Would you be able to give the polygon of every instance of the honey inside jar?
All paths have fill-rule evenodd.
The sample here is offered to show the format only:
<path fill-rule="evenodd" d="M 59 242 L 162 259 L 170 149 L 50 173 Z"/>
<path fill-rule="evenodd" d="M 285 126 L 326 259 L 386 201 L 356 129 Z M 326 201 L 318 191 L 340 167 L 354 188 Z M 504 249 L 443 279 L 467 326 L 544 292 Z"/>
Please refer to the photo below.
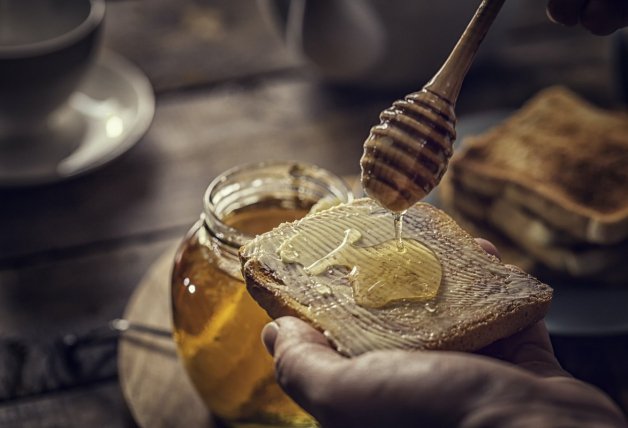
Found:
<path fill-rule="evenodd" d="M 260 331 L 271 319 L 248 294 L 241 275 L 237 251 L 239 246 L 255 235 L 270 230 L 281 223 L 298 219 L 306 215 L 313 205 L 329 195 L 309 192 L 305 195 L 294 195 L 295 190 L 304 191 L 302 179 L 299 185 L 289 184 L 290 192 L 277 191 L 275 184 L 272 192 L 267 188 L 247 185 L 245 179 L 239 176 L 237 190 L 232 194 L 215 195 L 216 200 L 223 198 L 228 204 L 214 203 L 212 213 L 205 210 L 204 219 L 196 224 L 188 234 L 176 257 L 172 277 L 172 296 L 175 337 L 181 359 L 193 384 L 211 412 L 231 426 L 318 427 L 315 420 L 290 399 L 275 382 L 273 362 L 261 343 Z M 250 172 L 263 175 L 265 171 Z"/>

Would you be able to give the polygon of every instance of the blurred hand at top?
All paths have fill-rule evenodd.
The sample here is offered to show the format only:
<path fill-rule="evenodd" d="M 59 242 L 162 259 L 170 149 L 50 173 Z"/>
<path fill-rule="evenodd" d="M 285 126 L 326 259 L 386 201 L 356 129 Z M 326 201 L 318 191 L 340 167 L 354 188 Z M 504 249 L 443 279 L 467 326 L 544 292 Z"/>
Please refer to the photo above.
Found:
<path fill-rule="evenodd" d="M 628 0 L 548 0 L 547 13 L 551 20 L 567 26 L 574 26 L 579 24 L 586 28 L 593 33 L 599 35 L 607 35 L 623 27 L 628 26 Z"/>

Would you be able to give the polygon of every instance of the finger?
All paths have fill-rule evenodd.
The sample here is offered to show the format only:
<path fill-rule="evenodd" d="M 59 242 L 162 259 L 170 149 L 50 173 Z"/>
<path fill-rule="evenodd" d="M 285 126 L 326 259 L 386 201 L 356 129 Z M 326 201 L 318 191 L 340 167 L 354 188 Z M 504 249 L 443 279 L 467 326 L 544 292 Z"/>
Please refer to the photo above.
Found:
<path fill-rule="evenodd" d="M 480 351 L 483 355 L 491 356 L 509 362 L 525 369 L 537 375 L 545 377 L 564 376 L 570 377 L 570 375 L 562 369 L 554 354 L 548 332 L 543 321 L 541 321 L 507 338 L 498 341 L 492 344 Z"/>
<path fill-rule="evenodd" d="M 321 401 L 325 393 L 326 385 L 330 385 L 347 360 L 332 349 L 324 335 L 299 319 L 292 317 L 278 318 L 273 324 L 277 327 L 265 327 L 263 339 L 265 344 L 274 354 L 276 377 L 279 384 L 293 399 L 305 409 L 309 411 Z"/>
<path fill-rule="evenodd" d="M 582 25 L 594 34 L 599 35 L 607 35 L 624 26 L 628 25 L 628 1 L 624 0 L 589 0 L 580 15 L 580 21 Z"/>
<path fill-rule="evenodd" d="M 501 260 L 501 258 L 498 250 L 495 246 L 494 244 L 487 240 L 482 238 L 475 238 L 476 242 L 484 249 L 484 251 L 496 257 Z"/>
<path fill-rule="evenodd" d="M 568 26 L 575 26 L 579 21 L 581 13 L 586 3 L 586 0 L 549 0 L 547 6 L 546 12 L 550 20 Z"/>
<path fill-rule="evenodd" d="M 261 332 L 261 339 L 264 346 L 268 353 L 273 357 L 275 352 L 274 350 L 275 344 L 277 338 L 279 326 L 274 320 L 264 326 Z"/>

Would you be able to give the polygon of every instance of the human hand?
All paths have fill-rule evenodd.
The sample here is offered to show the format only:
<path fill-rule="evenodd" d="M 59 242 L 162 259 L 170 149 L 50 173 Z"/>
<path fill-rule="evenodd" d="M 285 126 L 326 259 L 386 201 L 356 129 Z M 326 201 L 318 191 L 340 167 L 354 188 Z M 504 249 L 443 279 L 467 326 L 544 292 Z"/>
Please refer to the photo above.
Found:
<path fill-rule="evenodd" d="M 263 332 L 264 342 L 274 356 L 277 380 L 287 393 L 326 428 L 435 426 L 442 427 L 521 427 L 525 426 L 626 427 L 626 422 L 617 407 L 599 390 L 571 377 L 560 368 L 551 351 L 544 326 L 540 323 L 487 349 L 486 354 L 493 354 L 503 360 L 481 355 L 434 351 L 375 351 L 351 359 L 345 358 L 334 351 L 321 333 L 297 318 L 283 317 L 268 325 Z"/>
<path fill-rule="evenodd" d="M 579 23 L 593 33 L 599 35 L 606 35 L 611 33 L 618 29 L 628 25 L 628 0 L 549 0 L 547 6 L 547 13 L 551 20 L 569 26 L 574 26 Z"/>
<path fill-rule="evenodd" d="M 325 336 L 302 321 L 291 317 L 283 317 L 267 325 L 262 333 L 264 344 L 274 357 L 277 380 L 286 392 L 325 427 L 380 427 L 453 426 L 470 428 L 492 426 L 509 427 L 513 426 L 626 427 L 626 422 L 618 408 L 601 391 L 572 377 L 562 370 L 554 356 L 548 334 L 542 321 L 510 337 L 494 343 L 476 354 L 438 351 L 411 351 L 391 350 L 370 352 L 348 360 L 333 350 Z M 496 249 L 486 241 L 479 242 L 486 251 L 496 255 Z"/>

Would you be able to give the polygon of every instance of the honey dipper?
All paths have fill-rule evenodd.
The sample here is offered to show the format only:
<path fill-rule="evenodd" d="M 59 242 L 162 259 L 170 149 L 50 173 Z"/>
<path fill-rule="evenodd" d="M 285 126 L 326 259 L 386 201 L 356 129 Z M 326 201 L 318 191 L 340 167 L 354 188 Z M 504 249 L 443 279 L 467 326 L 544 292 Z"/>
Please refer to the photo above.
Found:
<path fill-rule="evenodd" d="M 402 100 L 398 100 L 380 114 L 380 124 L 373 127 L 364 145 L 364 153 L 360 161 L 362 170 L 361 179 L 365 192 L 387 209 L 399 213 L 404 211 L 425 196 L 437 185 L 444 173 L 453 151 L 453 143 L 456 137 L 454 108 L 464 78 L 483 39 L 502 6 L 505 0 L 483 0 L 475 14 L 442 67 L 421 91 L 409 94 Z"/>

